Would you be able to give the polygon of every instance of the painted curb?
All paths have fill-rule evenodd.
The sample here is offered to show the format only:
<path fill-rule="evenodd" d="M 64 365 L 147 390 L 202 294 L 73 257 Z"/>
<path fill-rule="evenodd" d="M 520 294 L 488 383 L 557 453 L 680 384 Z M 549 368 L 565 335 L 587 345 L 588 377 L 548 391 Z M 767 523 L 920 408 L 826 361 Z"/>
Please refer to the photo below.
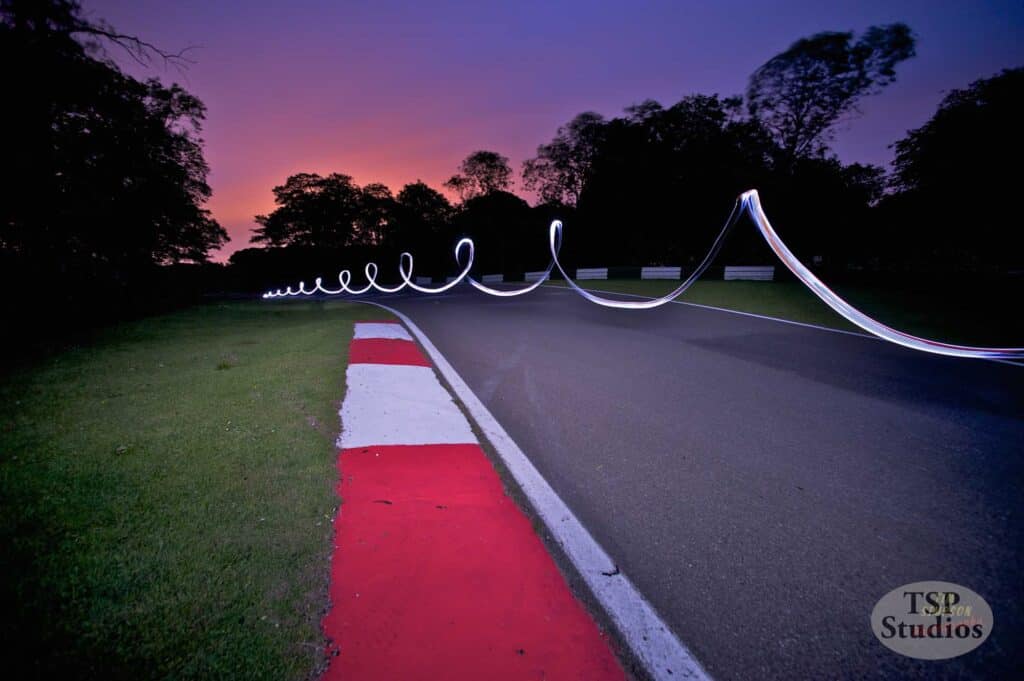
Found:
<path fill-rule="evenodd" d="M 525 511 L 508 494 L 494 462 L 487 456 L 467 416 L 414 340 L 399 322 L 356 322 L 350 346 L 346 389 L 340 412 L 342 428 L 338 443 L 336 491 L 341 502 L 334 517 L 328 607 L 320 623 L 327 640 L 327 664 L 319 681 L 430 679 L 512 681 L 527 678 L 575 678 L 599 681 L 625 681 L 626 675 L 609 639 L 571 589 Z"/>
<path fill-rule="evenodd" d="M 711 678 L 685 645 L 676 636 L 592 536 L 537 470 L 518 446 L 419 327 L 404 314 L 388 306 L 372 301 L 353 301 L 382 308 L 400 318 L 420 343 L 463 404 L 529 500 L 538 516 L 579 573 L 618 631 L 623 640 L 651 678 L 661 681 L 682 679 L 707 680 Z"/>

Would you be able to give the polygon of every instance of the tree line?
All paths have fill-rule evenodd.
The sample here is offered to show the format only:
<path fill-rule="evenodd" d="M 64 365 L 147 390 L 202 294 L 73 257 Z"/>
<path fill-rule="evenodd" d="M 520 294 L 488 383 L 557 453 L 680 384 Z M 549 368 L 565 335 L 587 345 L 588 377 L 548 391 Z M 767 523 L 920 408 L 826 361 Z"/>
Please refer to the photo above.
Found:
<path fill-rule="evenodd" d="M 830 148 L 834 133 L 865 99 L 894 84 L 900 65 L 915 55 L 915 36 L 904 23 L 870 27 L 861 33 L 825 32 L 800 39 L 756 69 L 742 95 L 691 94 L 668 106 L 648 99 L 612 118 L 585 111 L 569 120 L 523 164 L 517 178 L 533 205 L 513 192 L 515 175 L 509 158 L 491 149 L 471 152 L 440 189 L 416 181 L 396 191 L 376 182 L 361 186 L 344 173 L 292 175 L 274 189 L 275 208 L 257 219 L 253 247 L 234 253 L 229 267 L 208 264 L 209 254 L 228 239 L 205 205 L 211 194 L 202 138 L 204 103 L 180 86 L 132 78 L 112 58 L 120 52 L 143 64 L 185 64 L 188 53 L 170 53 L 99 21 L 86 20 L 75 0 L 0 0 L 0 58 L 13 67 L 4 70 L 6 154 L 0 171 L 0 277 L 11 318 L 26 320 L 25 329 L 69 327 L 151 310 L 155 301 L 179 302 L 207 290 L 258 290 L 377 261 L 384 276 L 393 276 L 400 251 L 415 253 L 418 272 L 440 276 L 453 272 L 452 247 L 462 235 L 475 239 L 480 271 L 514 274 L 546 266 L 546 225 L 557 216 L 566 224 L 565 261 L 569 266 L 691 264 L 705 252 L 739 192 L 755 186 L 783 237 L 806 262 L 837 271 L 1020 272 L 1021 232 L 1012 205 L 1016 164 L 1024 136 L 1017 122 L 1024 98 L 1024 69 L 1010 69 L 948 93 L 932 118 L 894 143 L 894 169 L 839 161 Z M 737 264 L 774 262 L 752 230 L 740 229 L 721 256 Z"/>
<path fill-rule="evenodd" d="M 205 106 L 179 85 L 166 86 L 155 79 L 140 81 L 124 73 L 111 58 L 115 49 L 142 63 L 183 64 L 184 55 L 165 52 L 136 37 L 122 34 L 106 24 L 85 20 L 78 3 L 70 0 L 0 0 L 0 61 L 4 62 L 2 123 L 5 139 L 0 175 L 0 284 L 4 289 L 7 317 L 25 334 L 65 329 L 149 309 L 154 298 L 165 297 L 178 288 L 169 284 L 176 263 L 201 263 L 229 237 L 204 206 L 211 193 L 201 135 Z"/>
<path fill-rule="evenodd" d="M 860 103 L 895 83 L 898 66 L 915 55 L 915 37 L 907 25 L 870 26 L 864 33 L 826 32 L 800 39 L 755 70 L 742 96 L 693 94 L 667 106 L 651 99 L 628 107 L 613 119 L 588 110 L 568 121 L 521 166 L 520 185 L 537 199 L 532 206 L 512 192 L 513 171 L 508 158 L 490 149 L 472 152 L 443 186 L 458 198 L 454 203 L 421 181 L 404 186 L 395 196 L 380 184 L 358 187 L 348 175 L 295 175 L 274 190 L 275 211 L 259 217 L 254 239 L 262 248 L 239 251 L 231 259 L 239 268 L 282 283 L 316 273 L 331 277 L 341 266 L 359 270 L 367 259 L 391 264 L 404 249 L 416 254 L 418 271 L 439 276 L 456 270 L 450 250 L 460 236 L 474 237 L 481 271 L 514 274 L 546 265 L 546 224 L 557 215 L 566 225 L 565 260 L 578 266 L 692 264 L 705 253 L 740 191 L 758 187 L 767 211 L 789 245 L 806 261 L 839 276 L 856 272 L 892 273 L 961 270 L 1001 272 L 1021 267 L 1020 238 L 1007 200 L 1023 135 L 1016 123 L 1024 94 L 1024 69 L 1010 69 L 947 94 L 931 120 L 893 144 L 896 154 L 893 173 L 874 165 L 841 162 L 830 148 L 836 129 L 857 114 Z M 772 263 L 774 259 L 751 229 L 739 229 L 722 255 L 737 264 Z"/>

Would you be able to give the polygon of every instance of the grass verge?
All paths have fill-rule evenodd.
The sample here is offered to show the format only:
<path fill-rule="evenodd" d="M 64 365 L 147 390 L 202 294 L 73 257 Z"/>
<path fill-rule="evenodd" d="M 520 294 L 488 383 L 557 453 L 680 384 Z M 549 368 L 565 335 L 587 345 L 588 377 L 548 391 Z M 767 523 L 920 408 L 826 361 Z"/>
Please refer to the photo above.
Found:
<path fill-rule="evenodd" d="M 932 339 L 949 342 L 982 345 L 1024 345 L 1024 317 L 1007 313 L 1007 301 L 1014 296 L 1005 292 L 980 290 L 970 286 L 935 289 L 898 290 L 860 286 L 838 286 L 833 290 L 864 312 L 893 328 Z M 687 302 L 758 314 L 849 331 L 861 331 L 832 310 L 799 282 L 721 281 L 697 281 L 679 300 Z M 678 281 L 654 280 L 587 280 L 578 282 L 584 288 L 653 297 L 664 295 L 679 285 Z M 555 285 L 565 285 L 563 281 L 551 281 Z"/>
<path fill-rule="evenodd" d="M 331 302 L 213 304 L 110 328 L 87 346 L 71 349 L 8 375 L 0 388 L 0 568 L 2 572 L 0 636 L 9 648 L 5 662 L 29 677 L 306 679 L 322 661 L 321 615 L 325 606 L 334 494 L 337 408 L 344 391 L 344 369 L 353 320 L 366 315 L 365 307 Z"/>

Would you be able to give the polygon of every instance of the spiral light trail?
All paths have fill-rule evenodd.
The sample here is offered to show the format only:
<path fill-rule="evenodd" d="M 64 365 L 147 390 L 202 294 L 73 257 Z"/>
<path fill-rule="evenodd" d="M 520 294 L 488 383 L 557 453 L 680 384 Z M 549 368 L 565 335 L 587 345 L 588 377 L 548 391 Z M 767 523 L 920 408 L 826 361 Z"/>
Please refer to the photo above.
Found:
<path fill-rule="evenodd" d="M 486 286 L 469 275 L 474 260 L 475 248 L 472 239 L 462 238 L 454 248 L 455 261 L 463 267 L 460 274 L 447 284 L 434 288 L 417 285 L 413 280 L 414 259 L 410 253 L 401 253 L 398 270 L 403 282 L 391 288 L 377 284 L 378 267 L 372 262 L 363 269 L 368 282 L 363 288 L 351 288 L 351 271 L 343 270 L 338 274 L 339 289 L 324 288 L 321 278 L 317 278 L 312 289 L 307 290 L 303 281 L 294 292 L 290 286 L 262 294 L 264 299 L 313 295 L 319 293 L 330 295 L 361 295 L 373 290 L 385 293 L 395 293 L 407 288 L 424 293 L 444 293 L 465 280 L 481 292 L 498 297 L 519 296 L 535 290 L 548 280 L 553 269 L 557 268 L 571 289 L 592 303 L 606 307 L 621 309 L 650 309 L 669 303 L 684 293 L 706 270 L 719 252 L 728 234 L 745 213 L 750 216 L 761 235 L 775 254 L 802 283 L 838 314 L 863 330 L 879 338 L 915 350 L 953 357 L 1024 360 L 1024 348 L 996 348 L 956 345 L 919 337 L 892 328 L 863 313 L 834 292 L 817 277 L 793 254 L 776 233 L 762 207 L 757 190 L 749 190 L 741 195 L 709 251 L 698 267 L 673 291 L 656 299 L 640 301 L 624 301 L 604 298 L 582 288 L 568 275 L 558 258 L 562 237 L 562 223 L 556 220 L 551 223 L 549 231 L 551 262 L 538 280 L 523 288 L 508 290 L 496 289 Z"/>

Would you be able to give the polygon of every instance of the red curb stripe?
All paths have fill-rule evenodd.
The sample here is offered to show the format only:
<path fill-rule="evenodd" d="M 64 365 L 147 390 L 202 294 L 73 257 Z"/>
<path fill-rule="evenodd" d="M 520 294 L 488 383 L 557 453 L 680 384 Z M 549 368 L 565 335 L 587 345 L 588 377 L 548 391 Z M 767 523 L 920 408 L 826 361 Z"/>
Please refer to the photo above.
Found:
<path fill-rule="evenodd" d="M 351 340 L 349 355 L 349 363 L 354 364 L 387 364 L 398 365 L 431 366 L 429 361 L 414 342 L 398 339 L 365 338 Z"/>
<path fill-rule="evenodd" d="M 326 679 L 438 679 L 499 681 L 530 678 L 603 680 L 625 678 L 606 640 L 570 590 L 525 515 L 505 494 L 500 480 L 478 444 L 458 445 L 378 446 L 341 450 L 338 466 L 343 503 L 335 520 L 335 546 L 331 562 L 330 609 L 322 624 L 331 641 Z"/>

